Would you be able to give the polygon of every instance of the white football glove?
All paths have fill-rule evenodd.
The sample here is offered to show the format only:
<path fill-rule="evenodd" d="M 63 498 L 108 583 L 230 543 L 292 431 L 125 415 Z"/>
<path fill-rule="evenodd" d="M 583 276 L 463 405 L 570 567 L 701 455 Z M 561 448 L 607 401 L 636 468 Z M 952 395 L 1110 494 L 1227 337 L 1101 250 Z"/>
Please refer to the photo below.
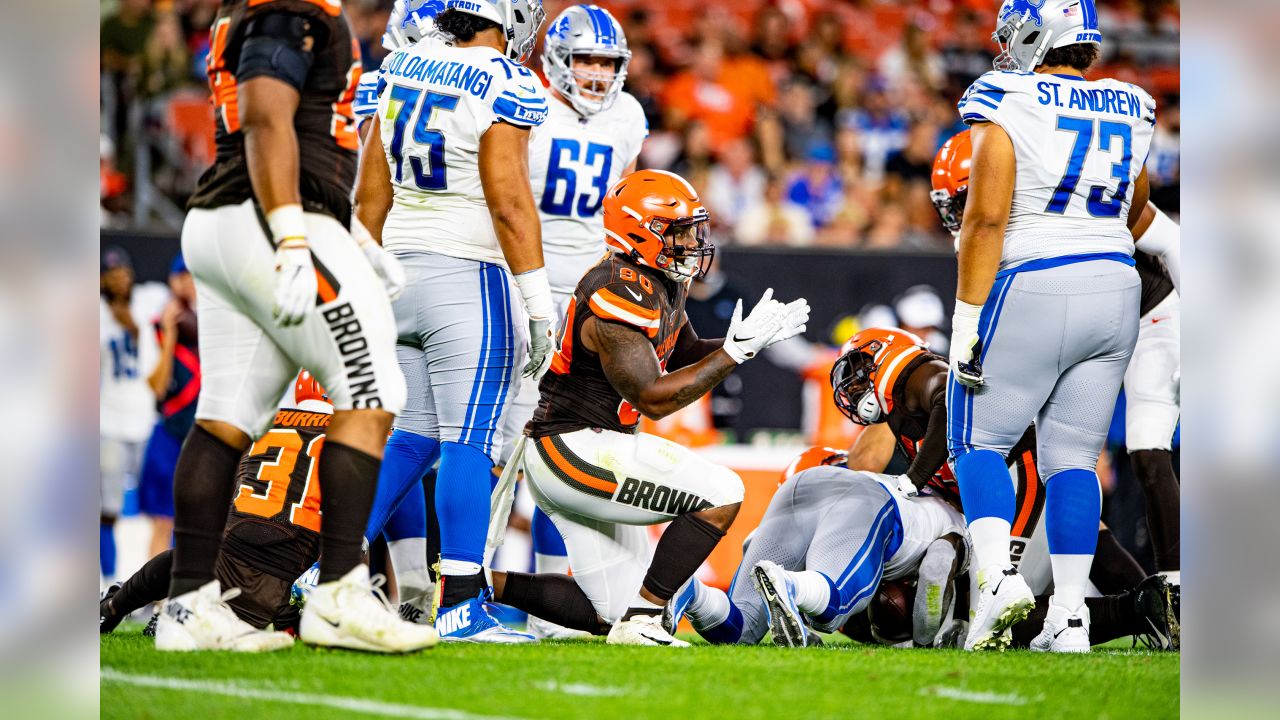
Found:
<path fill-rule="evenodd" d="M 769 344 L 773 337 L 780 332 L 784 318 L 787 313 L 787 306 L 771 298 L 774 291 L 770 288 L 765 291 L 760 300 L 746 318 L 742 318 L 742 301 L 738 299 L 722 347 L 736 363 L 740 364 L 754 357 Z"/>
<path fill-rule="evenodd" d="M 982 308 L 957 299 L 952 321 L 952 332 L 949 350 L 949 357 L 951 372 L 960 383 L 970 387 L 978 387 L 984 384 L 983 373 L 980 360 L 982 350 L 978 330 L 979 320 Z"/>
<path fill-rule="evenodd" d="M 273 317 L 278 325 L 285 327 L 300 324 L 315 306 L 317 290 L 317 278 L 309 247 L 304 238 L 295 238 L 284 239 L 279 245 L 275 255 L 275 280 Z"/>
<path fill-rule="evenodd" d="M 806 330 L 810 312 L 810 308 L 806 299 L 800 298 L 784 305 L 784 313 L 782 317 L 780 329 L 769 341 L 766 348 L 800 334 Z"/>
<path fill-rule="evenodd" d="M 394 301 L 402 292 L 406 284 L 406 277 L 402 266 L 394 255 L 386 251 L 372 236 L 359 220 L 352 216 L 352 235 L 356 240 L 370 264 L 383 283 L 389 298 Z"/>
<path fill-rule="evenodd" d="M 898 491 L 906 497 L 913 497 L 918 495 L 918 490 L 906 473 L 893 477 L 893 481 Z"/>
<path fill-rule="evenodd" d="M 555 326 L 549 318 L 531 318 L 529 320 L 530 341 L 529 346 L 529 359 L 522 372 L 523 376 L 537 382 L 546 372 L 557 349 L 555 343 Z"/>

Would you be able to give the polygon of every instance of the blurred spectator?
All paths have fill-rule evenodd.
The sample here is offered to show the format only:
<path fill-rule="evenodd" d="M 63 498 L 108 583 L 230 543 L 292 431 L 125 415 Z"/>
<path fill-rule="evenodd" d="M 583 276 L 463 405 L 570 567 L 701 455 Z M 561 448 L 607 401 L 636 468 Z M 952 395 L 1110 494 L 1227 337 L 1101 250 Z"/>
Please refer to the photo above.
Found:
<path fill-rule="evenodd" d="M 873 77 L 867 87 L 862 108 L 848 113 L 841 120 L 842 125 L 855 128 L 859 131 L 862 141 L 867 174 L 874 178 L 879 178 L 884 169 L 888 157 L 905 146 L 909 119 L 896 104 L 893 96 L 888 91 L 882 79 Z"/>
<path fill-rule="evenodd" d="M 894 303 L 894 311 L 898 319 L 898 326 L 920 337 L 927 342 L 931 350 L 945 356 L 949 346 L 949 336 L 942 331 L 946 324 L 946 314 L 944 304 L 936 289 L 928 285 L 918 285 L 907 289 Z"/>
<path fill-rule="evenodd" d="M 1157 105 L 1157 123 L 1147 163 L 1147 167 L 1151 184 L 1151 200 L 1164 211 L 1176 214 L 1180 208 L 1180 109 L 1177 97 L 1169 97 Z"/>
<path fill-rule="evenodd" d="M 792 25 L 785 12 L 775 5 L 763 5 L 757 13 L 754 20 L 750 50 L 758 57 L 770 64 L 773 71 L 785 73 L 793 51 L 792 36 Z"/>
<path fill-rule="evenodd" d="M 816 111 L 817 105 L 814 86 L 803 80 L 793 80 L 783 88 L 778 110 L 784 136 L 784 146 L 787 157 L 795 159 L 804 157 L 805 150 L 814 145 L 831 143 L 831 129 L 827 124 L 818 118 Z"/>
<path fill-rule="evenodd" d="M 932 27 L 935 23 L 931 16 L 921 14 L 906 26 L 900 43 L 880 56 L 877 68 L 891 90 L 900 91 L 909 84 L 917 84 L 933 91 L 944 89 L 946 78 L 946 66 L 942 56 L 933 48 L 930 34 L 922 25 Z"/>
<path fill-rule="evenodd" d="M 142 96 L 151 97 L 162 95 L 189 82 L 192 70 L 188 51 L 178 16 L 172 12 L 165 12 L 156 16 L 153 29 L 142 56 L 140 90 Z"/>
<path fill-rule="evenodd" d="M 149 329 L 155 333 L 159 347 L 156 366 L 146 379 L 155 397 L 160 416 L 152 431 L 144 453 L 138 488 L 139 512 L 151 519 L 152 531 L 149 557 L 153 557 L 171 546 L 174 512 L 173 477 L 181 445 L 194 424 L 200 381 L 196 314 L 194 309 L 196 297 L 194 281 L 180 254 L 172 262 L 168 279 L 170 296 L 157 321 Z"/>
<path fill-rule="evenodd" d="M 944 96 L 953 102 L 958 101 L 963 93 L 974 80 L 992 68 L 992 61 L 996 51 L 991 39 L 992 25 L 990 18 L 980 15 L 971 9 L 964 9 L 959 12 L 939 48 L 939 55 L 946 72 L 946 83 L 942 90 Z"/>
<path fill-rule="evenodd" d="M 647 123 L 652 131 L 662 128 L 662 121 L 660 95 L 662 91 L 661 79 L 654 73 L 654 57 L 649 47 L 632 45 L 632 56 L 628 65 L 625 89 L 636 98 L 644 111 Z"/>
<path fill-rule="evenodd" d="M 755 93 L 729 78 L 725 68 L 725 52 L 721 41 L 706 37 L 700 41 L 695 50 L 691 67 L 670 80 L 664 94 L 668 120 L 673 127 L 680 128 L 694 120 L 702 121 L 707 127 L 712 148 L 718 148 L 732 140 L 744 137 L 750 133 L 755 112 L 754 103 Z"/>
<path fill-rule="evenodd" d="M 805 208 L 788 200 L 785 194 L 785 184 L 779 175 L 772 174 L 767 177 L 761 202 L 744 211 L 735 224 L 734 236 L 737 244 L 745 246 L 770 245 L 805 246 L 813 243 L 814 233 L 812 220 Z"/>
<path fill-rule="evenodd" d="M 672 166 L 672 171 L 688 179 L 695 188 L 703 189 L 713 162 L 713 150 L 710 131 L 706 124 L 700 121 L 695 121 L 684 125 L 684 134 L 680 152 Z M 701 178 L 704 182 L 697 182 L 694 178 Z"/>
<path fill-rule="evenodd" d="M 123 203 L 128 186 L 127 177 L 116 169 L 115 160 L 115 143 L 103 133 L 100 137 L 100 175 L 101 227 L 112 227 L 118 224 L 120 215 L 127 210 Z"/>
<path fill-rule="evenodd" d="M 921 181 L 928 184 L 932 170 L 932 163 L 939 146 L 939 132 L 937 127 L 926 122 L 919 122 L 912 126 L 907 135 L 906 145 L 900 150 L 891 153 L 885 167 L 888 182 L 910 183 L 914 181 Z"/>
<path fill-rule="evenodd" d="M 117 12 L 102 21 L 100 31 L 101 65 L 104 71 L 113 74 L 136 74 L 140 69 L 143 54 L 155 23 L 155 18 L 151 10 L 151 0 L 120 0 Z"/>
<path fill-rule="evenodd" d="M 766 180 L 764 171 L 754 162 L 754 149 L 751 142 L 745 138 L 728 142 L 717 155 L 718 163 L 711 168 L 703 194 L 713 216 L 719 222 L 732 226 L 747 209 L 757 206 L 763 199 Z"/>
<path fill-rule="evenodd" d="M 787 189 L 787 195 L 790 200 L 806 209 L 815 227 L 825 226 L 834 216 L 841 206 L 842 185 L 840 177 L 835 172 L 835 154 L 832 146 L 824 143 L 816 143 L 808 149 L 801 172 L 792 180 Z"/>

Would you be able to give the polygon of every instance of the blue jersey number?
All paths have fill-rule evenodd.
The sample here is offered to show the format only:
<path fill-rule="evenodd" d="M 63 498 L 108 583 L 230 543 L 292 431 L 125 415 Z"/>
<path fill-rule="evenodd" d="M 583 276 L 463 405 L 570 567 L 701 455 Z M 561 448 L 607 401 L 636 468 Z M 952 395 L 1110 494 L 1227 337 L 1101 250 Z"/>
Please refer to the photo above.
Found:
<path fill-rule="evenodd" d="M 613 156 L 612 147 L 595 143 L 588 143 L 584 153 L 579 142 L 572 139 L 552 139 L 546 182 L 540 205 L 541 210 L 549 215 L 569 216 L 575 213 L 582 218 L 592 217 L 598 212 L 607 191 Z M 596 171 L 586 192 L 577 193 L 577 172 L 566 164 L 565 154 L 568 162 L 575 163 L 581 158 L 582 166 Z"/>
<path fill-rule="evenodd" d="M 1057 130 L 1075 133 L 1075 139 L 1065 173 L 1046 208 L 1046 212 L 1064 214 L 1080 181 L 1086 157 L 1096 135 L 1098 139 L 1098 150 L 1108 153 L 1112 152 L 1113 139 L 1118 136 L 1122 142 L 1121 160 L 1112 166 L 1112 176 L 1120 181 L 1109 199 L 1106 199 L 1107 187 L 1099 185 L 1091 186 L 1085 207 L 1093 217 L 1114 218 L 1119 216 L 1129 190 L 1132 159 L 1132 135 L 1130 126 L 1124 123 L 1059 116 L 1057 123 Z"/>
<path fill-rule="evenodd" d="M 390 150 L 395 166 L 395 178 L 397 182 L 404 182 L 404 145 L 405 129 L 415 112 L 417 119 L 412 133 L 413 141 L 427 150 L 426 158 L 410 154 L 407 158 L 417 187 L 423 190 L 442 190 L 447 188 L 446 166 L 444 161 L 445 137 L 441 131 L 430 129 L 429 124 L 436 110 L 451 111 L 455 109 L 460 97 L 434 92 L 424 92 L 420 89 L 392 85 L 390 97 L 390 111 L 393 122 L 393 133 Z"/>
<path fill-rule="evenodd" d="M 126 332 L 121 335 L 110 339 L 109 344 L 112 360 L 112 374 L 115 379 L 130 378 L 136 378 L 138 374 L 138 344 L 132 335 Z"/>

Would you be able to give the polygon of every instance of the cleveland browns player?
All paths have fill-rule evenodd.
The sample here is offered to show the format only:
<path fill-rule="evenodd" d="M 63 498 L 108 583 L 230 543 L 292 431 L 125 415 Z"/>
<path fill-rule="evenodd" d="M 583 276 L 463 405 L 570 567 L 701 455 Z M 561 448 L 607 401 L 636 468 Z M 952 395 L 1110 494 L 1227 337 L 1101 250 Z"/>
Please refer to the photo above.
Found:
<path fill-rule="evenodd" d="M 333 411 L 324 390 L 305 369 L 296 379 L 292 401 L 280 406 L 271 429 L 258 439 L 242 459 L 237 474 L 238 486 L 226 520 L 221 551 L 215 567 L 215 576 L 224 587 L 238 588 L 240 592 L 226 600 L 239 619 L 259 629 L 270 627 L 297 635 L 299 610 L 290 600 L 293 581 L 320 556 L 321 490 L 316 471 Z M 128 580 L 109 589 L 100 602 L 100 633 L 109 633 L 134 610 L 165 597 L 172 561 L 172 551 L 166 551 L 153 558 Z"/>
<path fill-rule="evenodd" d="M 1137 478 L 1144 491 L 1147 521 L 1157 571 L 1170 582 L 1176 606 L 1180 592 L 1180 485 L 1173 466 L 1172 439 L 1180 415 L 1180 298 L 1177 288 L 1180 272 L 1180 231 L 1178 225 L 1149 201 L 1132 231 L 1136 249 L 1134 258 L 1141 283 L 1140 320 L 1138 339 L 1124 377 L 1125 400 L 1125 443 Z M 931 198 L 946 230 L 958 234 L 967 196 L 972 157 L 972 143 L 969 129 L 952 136 L 938 151 L 933 165 Z"/>
<path fill-rule="evenodd" d="M 809 309 L 803 298 L 784 305 L 768 292 L 745 318 L 739 302 L 726 339 L 700 339 L 687 321 L 684 308 L 690 280 L 704 273 L 715 250 L 707 239 L 709 216 L 694 188 L 680 176 L 660 170 L 643 170 L 624 177 L 607 192 L 604 202 L 604 226 L 609 252 L 581 278 L 566 314 L 560 347 L 540 385 L 540 401 L 515 460 L 521 463 L 535 500 L 564 536 L 575 582 L 603 623 L 612 625 L 607 642 L 618 644 L 686 646 L 661 628 L 663 606 L 694 573 L 730 527 L 745 493 L 741 479 L 732 470 L 712 463 L 684 447 L 636 430 L 641 415 L 659 419 L 693 402 L 763 349 L 804 331 Z M 644 526 L 670 522 L 651 557 Z M 572 628 L 585 625 L 543 616 Z M 500 598 L 514 589 L 494 587 Z M 564 580 L 561 575 L 522 576 Z"/>
<path fill-rule="evenodd" d="M 183 253 L 196 282 L 203 376 L 195 426 L 185 440 L 175 472 L 175 541 L 169 597 L 157 626 L 156 649 L 178 651 L 205 649 L 260 651 L 283 648 L 293 640 L 285 634 L 260 632 L 238 619 L 224 601 L 215 569 L 240 456 L 270 424 L 279 400 L 300 367 L 309 368 L 328 390 L 335 410 L 319 475 L 325 487 L 320 581 L 303 615 L 300 635 L 308 643 L 397 653 L 424 647 L 436 639 L 430 629 L 405 623 L 374 599 L 360 547 L 389 427 L 405 401 L 405 383 L 394 356 L 395 326 L 389 299 L 403 284 L 403 271 L 365 232 L 353 238 L 351 199 L 358 143 L 351 106 L 361 69 L 360 49 L 337 0 L 223 0 L 212 25 L 208 69 L 216 120 L 216 159 L 197 184 L 183 229 Z"/>

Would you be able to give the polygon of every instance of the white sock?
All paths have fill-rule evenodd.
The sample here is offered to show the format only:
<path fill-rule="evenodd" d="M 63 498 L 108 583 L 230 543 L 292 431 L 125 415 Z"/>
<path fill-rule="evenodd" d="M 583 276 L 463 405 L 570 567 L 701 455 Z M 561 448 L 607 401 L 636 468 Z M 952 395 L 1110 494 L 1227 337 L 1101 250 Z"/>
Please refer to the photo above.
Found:
<path fill-rule="evenodd" d="M 1009 522 L 997 517 L 983 517 L 970 522 L 968 528 L 976 561 L 975 566 L 982 571 L 991 568 L 1002 569 L 1010 565 L 1010 541 L 1011 527 Z"/>
<path fill-rule="evenodd" d="M 466 561 L 447 559 L 442 559 L 440 563 L 440 571 L 441 575 L 450 576 L 467 576 L 474 575 L 481 572 L 482 568 L 480 564 Z"/>
<path fill-rule="evenodd" d="M 388 548 L 401 599 L 412 597 L 428 589 L 431 585 L 426 554 L 426 538 L 406 538 L 388 542 Z"/>
<path fill-rule="evenodd" d="M 720 589 L 706 586 L 695 579 L 695 594 L 694 598 L 686 609 L 686 615 L 695 628 L 710 628 L 722 624 L 729 616 L 731 604 L 726 593 Z"/>
<path fill-rule="evenodd" d="M 568 574 L 570 569 L 568 556 L 539 554 L 535 553 L 534 557 L 535 573 L 540 574 L 548 573 L 559 574 Z"/>
<path fill-rule="evenodd" d="M 634 600 L 629 604 L 629 608 L 643 610 L 659 612 L 663 609 L 662 605 L 655 604 L 647 600 L 641 595 L 638 593 Z"/>
<path fill-rule="evenodd" d="M 796 586 L 796 603 L 800 610 L 809 615 L 817 615 L 826 610 L 830 602 L 830 596 L 831 584 L 825 576 L 815 571 L 799 571 L 797 572 L 788 572 Z"/>
<path fill-rule="evenodd" d="M 1164 571 L 1157 574 L 1164 577 L 1168 584 L 1180 587 L 1180 571 Z"/>
<path fill-rule="evenodd" d="M 1059 605 L 1074 611 L 1084 604 L 1086 590 L 1089 582 L 1089 576 L 1093 560 L 1093 554 L 1050 554 L 1054 585 L 1054 597 Z"/>

